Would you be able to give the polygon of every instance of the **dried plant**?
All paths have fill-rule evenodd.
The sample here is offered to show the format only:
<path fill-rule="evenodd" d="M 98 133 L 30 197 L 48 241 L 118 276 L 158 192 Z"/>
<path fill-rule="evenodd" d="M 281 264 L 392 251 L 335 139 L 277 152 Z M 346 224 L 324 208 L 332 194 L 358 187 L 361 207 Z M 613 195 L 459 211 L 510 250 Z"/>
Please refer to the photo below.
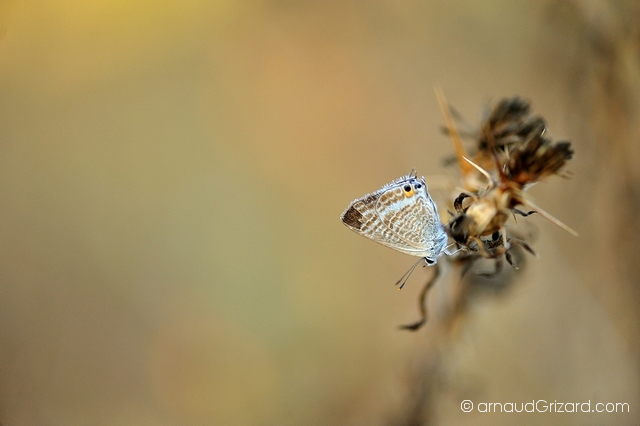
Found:
<path fill-rule="evenodd" d="M 447 234 L 452 238 L 463 253 L 463 258 L 467 259 L 464 272 L 468 270 L 473 261 L 481 257 L 496 260 L 496 272 L 499 270 L 503 256 L 515 268 L 510 249 L 517 244 L 533 254 L 533 250 L 525 240 L 507 231 L 508 220 L 516 215 L 525 216 L 537 213 L 576 236 L 573 230 L 534 204 L 526 195 L 527 189 L 546 177 L 562 173 L 566 163 L 572 158 L 573 152 L 569 141 L 555 142 L 548 138 L 544 118 L 531 115 L 529 103 L 517 97 L 501 100 L 491 111 L 481 125 L 474 138 L 475 145 L 471 155 L 467 154 L 462 144 L 454 123 L 452 110 L 446 103 L 441 92 L 437 91 L 438 100 L 446 122 L 446 131 L 450 135 L 456 151 L 457 160 L 460 170 L 460 185 L 463 189 L 453 202 L 455 212 L 445 227 Z"/>

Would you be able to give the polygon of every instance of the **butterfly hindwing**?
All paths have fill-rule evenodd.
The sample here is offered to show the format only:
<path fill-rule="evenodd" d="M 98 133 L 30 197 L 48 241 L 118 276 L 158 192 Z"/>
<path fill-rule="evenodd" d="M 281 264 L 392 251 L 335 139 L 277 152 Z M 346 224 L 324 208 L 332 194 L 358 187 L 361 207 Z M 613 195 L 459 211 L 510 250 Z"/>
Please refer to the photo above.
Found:
<path fill-rule="evenodd" d="M 441 254 L 446 238 L 437 214 L 435 204 L 428 194 L 424 180 L 418 179 L 413 173 L 389 184 L 375 192 L 353 201 L 341 217 L 344 224 L 357 233 L 398 251 L 408 254 L 421 257 L 437 258 Z"/>

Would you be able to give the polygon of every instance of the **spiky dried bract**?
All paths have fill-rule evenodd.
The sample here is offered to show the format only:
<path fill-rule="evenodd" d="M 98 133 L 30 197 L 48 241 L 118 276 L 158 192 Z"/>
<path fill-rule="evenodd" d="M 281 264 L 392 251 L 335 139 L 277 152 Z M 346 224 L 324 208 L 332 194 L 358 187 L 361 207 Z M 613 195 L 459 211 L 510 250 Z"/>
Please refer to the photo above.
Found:
<path fill-rule="evenodd" d="M 526 142 L 515 147 L 509 151 L 508 160 L 506 164 L 505 173 L 507 179 L 522 186 L 537 182 L 549 175 L 558 174 L 572 157 L 574 152 L 569 141 L 564 141 L 555 143 L 548 139 L 542 136 L 542 131 L 532 137 Z"/>

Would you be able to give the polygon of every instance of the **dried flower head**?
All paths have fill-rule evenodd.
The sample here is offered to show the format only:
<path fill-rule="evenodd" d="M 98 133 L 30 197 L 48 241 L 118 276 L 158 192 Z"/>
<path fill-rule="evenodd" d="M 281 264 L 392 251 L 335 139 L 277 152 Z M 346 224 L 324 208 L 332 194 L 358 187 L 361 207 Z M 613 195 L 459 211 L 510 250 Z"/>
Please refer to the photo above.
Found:
<path fill-rule="evenodd" d="M 533 252 L 525 241 L 513 238 L 507 233 L 506 226 L 510 218 L 516 215 L 527 216 L 535 212 L 576 235 L 574 231 L 534 204 L 526 195 L 526 188 L 548 176 L 561 173 L 566 164 L 573 157 L 573 151 L 569 142 L 554 142 L 545 136 L 546 128 L 544 119 L 531 114 L 530 104 L 518 97 L 503 99 L 494 107 L 477 132 L 472 160 L 468 156 L 460 140 L 449 108 L 440 92 L 436 93 L 443 113 L 449 134 L 456 150 L 462 186 L 465 190 L 458 195 L 453 203 L 455 212 L 444 228 L 462 251 L 474 253 L 486 258 L 500 260 L 503 256 L 515 267 L 509 252 L 513 244 L 519 244 L 529 251 Z M 471 255 L 470 259 L 478 258 Z"/>

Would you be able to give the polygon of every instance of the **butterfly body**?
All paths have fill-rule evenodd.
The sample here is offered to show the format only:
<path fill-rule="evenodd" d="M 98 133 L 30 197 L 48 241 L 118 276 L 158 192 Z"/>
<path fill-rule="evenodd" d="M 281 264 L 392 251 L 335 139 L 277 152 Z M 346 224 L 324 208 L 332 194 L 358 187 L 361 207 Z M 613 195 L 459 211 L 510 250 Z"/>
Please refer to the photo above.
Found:
<path fill-rule="evenodd" d="M 417 178 L 417 174 L 413 173 L 400 178 L 384 186 L 380 190 L 364 196 L 353 201 L 341 216 L 342 222 L 353 231 L 372 240 L 403 253 L 424 258 L 431 264 L 435 263 L 438 257 L 444 253 L 447 243 L 447 236 L 438 216 L 436 204 L 429 195 L 424 178 Z"/>

